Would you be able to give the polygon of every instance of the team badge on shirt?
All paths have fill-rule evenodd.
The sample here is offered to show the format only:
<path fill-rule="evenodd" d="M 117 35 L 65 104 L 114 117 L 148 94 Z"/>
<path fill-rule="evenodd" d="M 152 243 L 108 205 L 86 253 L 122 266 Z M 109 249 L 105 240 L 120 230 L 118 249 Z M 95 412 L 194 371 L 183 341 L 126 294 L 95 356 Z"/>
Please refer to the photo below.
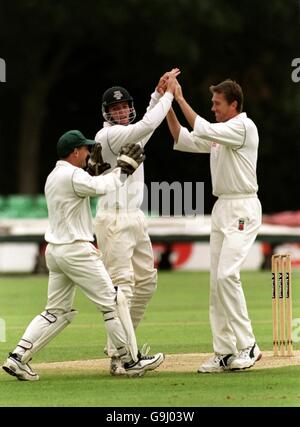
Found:
<path fill-rule="evenodd" d="M 244 230 L 245 221 L 242 217 L 242 219 L 239 219 L 239 223 L 238 228 L 241 232 L 242 231 Z"/>

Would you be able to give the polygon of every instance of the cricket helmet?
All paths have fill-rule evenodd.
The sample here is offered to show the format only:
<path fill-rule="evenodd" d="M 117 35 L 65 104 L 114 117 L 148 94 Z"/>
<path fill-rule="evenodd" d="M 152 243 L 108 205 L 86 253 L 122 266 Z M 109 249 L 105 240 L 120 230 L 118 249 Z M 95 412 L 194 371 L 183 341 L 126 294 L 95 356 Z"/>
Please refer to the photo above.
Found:
<path fill-rule="evenodd" d="M 136 112 L 134 106 L 132 97 L 126 89 L 120 86 L 113 86 L 105 91 L 102 96 L 102 114 L 105 120 L 112 124 L 117 124 L 112 118 L 112 116 L 109 112 L 109 107 L 115 104 L 122 102 L 128 102 L 130 110 L 129 117 L 129 124 L 134 120 L 136 116 Z"/>

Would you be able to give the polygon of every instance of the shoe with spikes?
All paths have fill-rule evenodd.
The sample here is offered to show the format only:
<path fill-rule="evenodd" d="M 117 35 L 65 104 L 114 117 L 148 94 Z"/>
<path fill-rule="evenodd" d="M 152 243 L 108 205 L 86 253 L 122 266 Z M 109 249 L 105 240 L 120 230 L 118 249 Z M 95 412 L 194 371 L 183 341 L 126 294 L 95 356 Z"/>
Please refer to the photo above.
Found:
<path fill-rule="evenodd" d="M 212 373 L 223 372 L 230 369 L 229 368 L 229 367 L 232 361 L 235 357 L 233 354 L 215 354 L 215 355 L 202 364 L 198 370 L 198 373 Z"/>
<path fill-rule="evenodd" d="M 240 350 L 236 358 L 231 362 L 230 366 L 230 370 L 239 370 L 246 369 L 252 367 L 255 363 L 261 359 L 262 355 L 261 351 L 256 343 L 253 344 L 255 345 Z"/>
<path fill-rule="evenodd" d="M 124 362 L 124 367 L 127 375 L 131 377 L 134 376 L 143 376 L 147 371 L 156 369 L 164 361 L 165 357 L 163 353 L 158 353 L 154 355 L 142 355 L 139 353 L 138 357 L 139 357 L 137 362 L 125 363 Z"/>
<path fill-rule="evenodd" d="M 122 360 L 118 357 L 113 356 L 110 360 L 110 374 L 113 376 L 119 376 L 126 375 L 126 372 L 124 368 Z"/>
<path fill-rule="evenodd" d="M 37 373 L 33 371 L 29 364 L 27 363 L 25 364 L 21 362 L 21 357 L 19 354 L 13 353 L 9 353 L 9 356 L 6 361 L 3 365 L 2 368 L 9 374 L 13 376 L 17 377 L 18 380 L 29 381 L 35 381 L 39 380 L 39 377 Z"/>

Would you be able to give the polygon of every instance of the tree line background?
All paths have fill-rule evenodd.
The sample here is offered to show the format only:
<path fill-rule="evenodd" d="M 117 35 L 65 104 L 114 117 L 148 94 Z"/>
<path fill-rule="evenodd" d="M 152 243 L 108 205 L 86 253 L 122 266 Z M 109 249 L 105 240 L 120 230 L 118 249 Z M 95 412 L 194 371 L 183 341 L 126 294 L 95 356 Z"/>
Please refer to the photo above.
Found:
<path fill-rule="evenodd" d="M 56 162 L 56 143 L 61 134 L 70 129 L 79 129 L 89 138 L 93 138 L 102 125 L 101 95 L 109 86 L 124 85 L 133 96 L 139 120 L 143 115 L 160 75 L 174 67 L 179 67 L 182 72 L 179 79 L 187 99 L 199 114 L 213 122 L 209 86 L 228 78 L 236 79 L 243 87 L 245 98 L 244 109 L 257 125 L 260 137 L 258 168 L 259 195 L 265 213 L 300 209 L 299 173 L 300 147 L 300 84 L 292 81 L 292 60 L 300 56 L 299 32 L 300 22 L 300 0 L 239 0 L 84 0 L 0 0 L 0 57 L 6 60 L 6 83 L 0 83 L 0 133 L 2 158 L 0 194 L 20 193 L 34 194 L 43 192 L 44 181 Z M 212 196 L 208 156 L 173 152 L 173 143 L 165 121 L 155 132 L 147 146 L 145 168 L 146 182 L 203 181 L 205 185 L 205 213 L 209 213 L 215 200 Z M 175 104 L 175 108 L 183 124 L 187 125 Z"/>

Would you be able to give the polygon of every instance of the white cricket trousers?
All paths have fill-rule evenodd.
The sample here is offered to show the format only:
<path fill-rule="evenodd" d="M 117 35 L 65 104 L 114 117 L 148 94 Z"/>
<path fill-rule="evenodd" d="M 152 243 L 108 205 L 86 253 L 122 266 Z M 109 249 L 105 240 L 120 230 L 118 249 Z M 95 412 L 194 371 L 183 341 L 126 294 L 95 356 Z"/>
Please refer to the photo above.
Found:
<path fill-rule="evenodd" d="M 239 196 L 241 198 L 219 198 L 214 205 L 212 213 L 212 227 L 210 241 L 211 271 L 210 284 L 210 321 L 213 338 L 214 353 L 225 354 L 233 354 L 240 350 L 253 345 L 255 340 L 250 320 L 248 314 L 246 302 L 240 279 L 240 270 L 256 238 L 261 222 L 261 205 L 257 195 L 251 197 Z"/>
<path fill-rule="evenodd" d="M 60 310 L 66 312 L 70 311 L 72 307 L 76 289 L 75 285 L 77 284 L 90 301 L 94 303 L 100 312 L 108 312 L 115 311 L 116 307 L 116 293 L 110 278 L 103 264 L 100 251 L 90 242 L 78 241 L 72 244 L 58 245 L 48 244 L 45 252 L 47 266 L 49 270 L 48 295 L 48 299 L 46 307 L 47 311 Z"/>
<path fill-rule="evenodd" d="M 117 314 L 116 291 L 102 261 L 100 252 L 92 243 L 85 241 L 77 241 L 71 244 L 64 244 L 58 245 L 52 244 L 48 244 L 45 253 L 47 266 L 49 270 L 48 295 L 46 310 L 57 317 L 57 319 L 66 314 L 71 312 L 75 295 L 76 286 L 77 284 L 90 301 L 94 303 L 99 311 L 103 313 L 107 333 L 116 348 L 122 349 L 122 354 L 130 360 L 129 345 L 130 340 L 126 338 L 130 335 L 129 331 L 125 330 Z M 28 326 L 22 338 L 23 340 L 35 343 L 50 326 L 49 322 L 44 316 L 38 315 Z M 136 340 L 135 336 L 130 339 Z"/>
<path fill-rule="evenodd" d="M 95 232 L 98 246 L 103 254 L 103 262 L 115 286 L 119 286 L 125 295 L 127 299 L 134 328 L 137 327 L 143 316 L 148 303 L 155 291 L 157 286 L 157 271 L 154 267 L 154 260 L 151 242 L 148 234 L 146 221 L 144 213 L 140 210 L 128 210 L 118 211 L 105 211 L 95 218 Z"/>

